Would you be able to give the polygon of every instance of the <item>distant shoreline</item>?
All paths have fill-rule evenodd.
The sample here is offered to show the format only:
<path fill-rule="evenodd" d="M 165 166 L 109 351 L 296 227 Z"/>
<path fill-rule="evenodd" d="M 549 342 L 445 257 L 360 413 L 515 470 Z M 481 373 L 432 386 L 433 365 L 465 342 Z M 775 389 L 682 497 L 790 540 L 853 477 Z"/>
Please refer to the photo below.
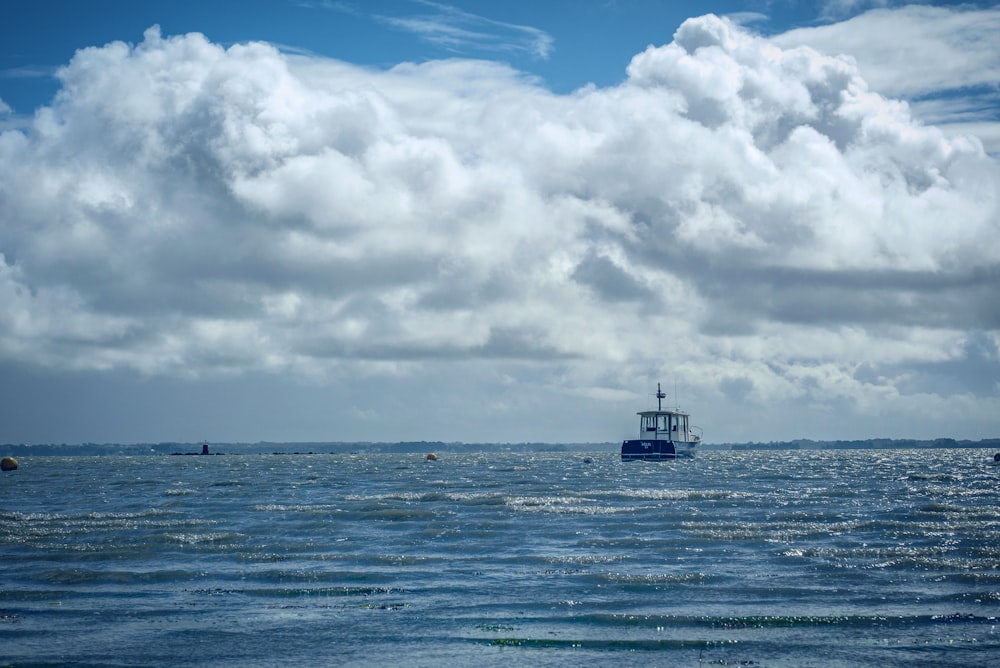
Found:
<path fill-rule="evenodd" d="M 248 455 L 303 455 L 369 453 L 374 454 L 412 453 L 540 452 L 618 452 L 619 442 L 591 443 L 475 443 L 428 441 L 404 442 L 301 442 L 211 443 L 211 454 Z M 804 439 L 786 441 L 704 444 L 700 450 L 707 452 L 725 451 L 903 449 L 944 449 L 967 448 L 1000 449 L 1000 438 L 965 440 L 945 438 L 926 440 L 878 438 L 874 439 L 845 441 L 820 441 Z M 153 456 L 184 455 L 201 456 L 202 442 L 192 443 L 164 442 L 124 444 L 103 443 L 59 444 L 0 444 L 0 456 Z"/>

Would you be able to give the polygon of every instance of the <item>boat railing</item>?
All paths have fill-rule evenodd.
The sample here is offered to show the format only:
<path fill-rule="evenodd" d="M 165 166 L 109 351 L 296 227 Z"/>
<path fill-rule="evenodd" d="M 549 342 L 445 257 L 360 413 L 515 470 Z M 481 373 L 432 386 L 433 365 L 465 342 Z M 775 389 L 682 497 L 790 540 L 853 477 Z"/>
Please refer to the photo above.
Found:
<path fill-rule="evenodd" d="M 691 425 L 689 428 L 689 430 L 697 441 L 701 441 L 703 437 L 703 429 L 697 426 Z"/>

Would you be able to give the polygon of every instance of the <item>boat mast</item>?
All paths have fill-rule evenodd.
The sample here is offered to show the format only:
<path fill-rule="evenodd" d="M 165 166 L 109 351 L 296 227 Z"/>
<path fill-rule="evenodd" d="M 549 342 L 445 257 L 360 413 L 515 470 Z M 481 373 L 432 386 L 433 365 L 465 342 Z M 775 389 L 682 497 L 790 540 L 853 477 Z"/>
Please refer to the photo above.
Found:
<path fill-rule="evenodd" d="M 658 411 L 662 411 L 662 404 L 661 406 L 662 399 L 666 397 L 665 393 L 662 392 L 660 385 L 658 382 L 656 396 L 658 400 Z"/>

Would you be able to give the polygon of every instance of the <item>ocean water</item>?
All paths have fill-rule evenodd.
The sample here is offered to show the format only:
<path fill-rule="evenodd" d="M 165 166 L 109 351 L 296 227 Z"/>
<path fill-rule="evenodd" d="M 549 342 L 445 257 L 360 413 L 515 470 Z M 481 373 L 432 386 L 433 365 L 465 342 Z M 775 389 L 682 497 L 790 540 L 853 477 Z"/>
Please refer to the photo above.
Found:
<path fill-rule="evenodd" d="M 616 452 L 448 454 L 431 463 L 419 455 L 20 457 L 20 469 L 0 476 L 0 665 L 405 666 L 1000 666 L 1000 469 L 985 450 L 917 451 L 705 452 L 693 461 L 622 463 Z"/>

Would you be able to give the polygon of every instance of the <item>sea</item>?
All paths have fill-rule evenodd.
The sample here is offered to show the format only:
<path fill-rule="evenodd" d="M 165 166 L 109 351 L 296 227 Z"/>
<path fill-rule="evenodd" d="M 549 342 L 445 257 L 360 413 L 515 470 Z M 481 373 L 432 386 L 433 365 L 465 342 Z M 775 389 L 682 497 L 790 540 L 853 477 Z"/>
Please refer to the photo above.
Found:
<path fill-rule="evenodd" d="M 819 666 L 1000 666 L 1000 469 L 984 449 L 703 452 L 693 461 L 621 462 L 618 452 L 504 452 L 492 453 L 387 454 L 18 457 L 18 470 L 0 474 L 0 665 L 23 666 Z"/>

